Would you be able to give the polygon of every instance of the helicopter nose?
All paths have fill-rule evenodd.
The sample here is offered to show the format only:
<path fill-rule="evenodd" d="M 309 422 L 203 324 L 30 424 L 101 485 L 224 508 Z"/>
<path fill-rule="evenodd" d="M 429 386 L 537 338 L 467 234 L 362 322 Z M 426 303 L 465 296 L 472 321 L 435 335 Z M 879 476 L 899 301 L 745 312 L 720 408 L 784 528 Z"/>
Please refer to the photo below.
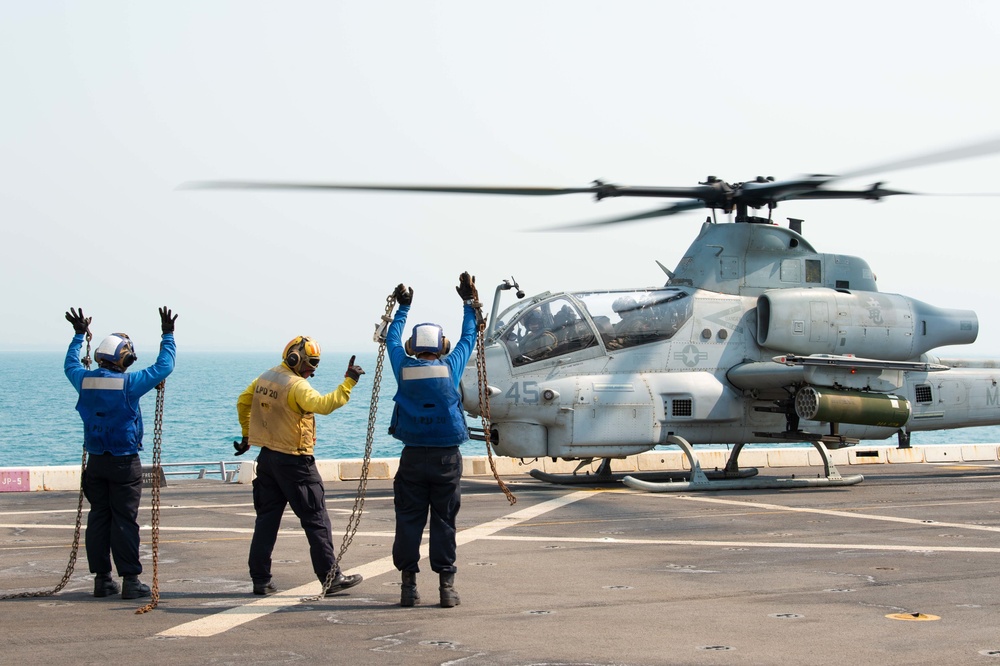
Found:
<path fill-rule="evenodd" d="M 475 367 L 470 370 L 465 372 L 459 386 L 459 392 L 464 410 L 475 417 L 481 415 L 481 411 L 479 385 L 479 379 Z M 486 390 L 490 400 L 501 394 L 501 390 L 495 386 L 487 385 Z"/>
<path fill-rule="evenodd" d="M 475 368 L 473 367 L 470 372 L 467 368 L 459 385 L 459 392 L 463 408 L 469 413 L 473 415 L 479 415 L 478 392 L 478 376 Z"/>

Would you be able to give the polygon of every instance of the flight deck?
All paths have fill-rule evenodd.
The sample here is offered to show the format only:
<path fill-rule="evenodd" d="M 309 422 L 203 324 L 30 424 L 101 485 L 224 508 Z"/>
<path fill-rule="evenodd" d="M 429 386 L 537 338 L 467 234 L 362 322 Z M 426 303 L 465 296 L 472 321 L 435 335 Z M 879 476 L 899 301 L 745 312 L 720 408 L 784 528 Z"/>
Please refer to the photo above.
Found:
<path fill-rule="evenodd" d="M 437 579 L 423 559 L 417 580 L 422 602 L 414 608 L 399 608 L 399 573 L 392 567 L 393 513 L 391 480 L 369 480 L 362 521 L 343 561 L 345 571 L 364 574 L 364 583 L 334 597 L 317 601 L 320 586 L 310 569 L 306 539 L 293 514 L 287 512 L 274 554 L 275 596 L 253 597 L 246 562 L 254 520 L 250 486 L 213 480 L 172 481 L 162 489 L 158 559 L 159 606 L 147 614 L 134 614 L 147 600 L 95 599 L 83 549 L 69 585 L 55 596 L 0 601 L 3 632 L 0 663 L 235 663 L 494 664 L 508 666 L 535 664 L 1000 664 L 1000 463 L 924 463 L 869 466 L 861 485 L 829 488 L 645 493 L 622 486 L 551 486 L 524 474 L 504 477 L 518 501 L 512 507 L 490 477 L 465 477 L 459 518 L 457 587 L 462 605 L 447 610 L 437 606 Z M 66 568 L 73 534 L 77 492 L 0 493 L 0 594 L 53 588 Z M 356 482 L 328 483 L 327 500 L 338 548 L 355 500 Z M 140 512 L 145 583 L 153 583 L 149 490 Z"/>

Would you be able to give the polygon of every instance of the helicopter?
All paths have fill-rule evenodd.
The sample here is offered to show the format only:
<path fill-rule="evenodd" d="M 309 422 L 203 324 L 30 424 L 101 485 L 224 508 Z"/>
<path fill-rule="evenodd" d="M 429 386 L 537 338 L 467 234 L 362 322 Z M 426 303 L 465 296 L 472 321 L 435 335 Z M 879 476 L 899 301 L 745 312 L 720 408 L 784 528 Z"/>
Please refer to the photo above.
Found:
<path fill-rule="evenodd" d="M 588 194 L 599 200 L 618 197 L 676 198 L 670 205 L 646 212 L 563 227 L 586 228 L 709 209 L 711 213 L 673 271 L 660 264 L 668 279 L 663 286 L 631 289 L 543 292 L 527 298 L 513 277 L 497 285 L 482 347 L 488 380 L 489 432 L 473 432 L 473 437 L 490 442 L 498 454 L 524 460 L 551 459 L 579 462 L 570 475 L 531 470 L 532 477 L 552 483 L 597 483 L 620 481 L 633 488 L 654 492 L 706 489 L 789 488 L 856 485 L 862 475 L 840 475 L 828 451 L 895 436 L 901 448 L 909 447 L 912 432 L 1000 424 L 1000 361 L 938 357 L 931 352 L 940 347 L 973 343 L 980 327 L 975 311 L 934 306 L 904 295 L 879 292 L 872 267 L 861 257 L 820 252 L 802 234 L 802 220 L 793 218 L 783 227 L 771 220 L 774 209 L 784 201 L 849 199 L 876 200 L 915 193 L 885 188 L 880 181 L 861 189 L 831 189 L 838 180 L 1000 152 L 999 138 L 835 175 L 813 174 L 782 180 L 764 176 L 738 183 L 711 176 L 691 187 L 636 187 L 599 181 L 577 188 L 291 183 L 243 181 L 201 181 L 187 186 L 202 189 L 316 189 L 533 196 Z M 811 443 L 821 456 L 824 473 L 813 478 L 761 478 L 753 468 L 740 469 L 738 457 L 747 444 L 794 443 Z M 679 446 L 691 471 L 680 476 L 612 472 L 611 461 L 669 445 Z M 463 408 L 472 416 L 481 416 L 476 356 L 472 357 L 462 379 Z M 702 471 L 693 445 L 732 445 L 723 470 Z M 519 300 L 500 312 L 503 292 L 514 290 Z M 577 473 L 596 462 L 595 472 Z"/>

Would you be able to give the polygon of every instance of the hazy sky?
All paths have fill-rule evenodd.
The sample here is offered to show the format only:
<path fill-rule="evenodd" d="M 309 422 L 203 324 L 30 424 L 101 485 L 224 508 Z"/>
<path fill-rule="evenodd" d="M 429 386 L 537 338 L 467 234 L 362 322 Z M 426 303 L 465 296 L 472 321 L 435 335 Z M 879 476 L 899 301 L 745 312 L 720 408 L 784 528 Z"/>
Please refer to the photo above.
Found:
<path fill-rule="evenodd" d="M 513 274 L 526 292 L 660 285 L 666 280 L 655 260 L 673 268 L 698 231 L 704 211 L 595 232 L 539 233 L 531 230 L 655 208 L 658 201 L 610 200 L 595 204 L 585 195 L 541 199 L 451 195 L 178 191 L 185 180 L 238 179 L 585 187 L 594 178 L 635 185 L 691 185 L 711 174 L 733 181 L 847 170 L 1000 135 L 1000 4 L 991 0 L 941 2 L 695 2 L 551 0 L 380 2 L 22 2 L 0 1 L 0 211 L 3 239 L 0 350 L 64 349 L 73 332 L 62 313 L 82 305 L 98 338 L 117 329 L 133 335 L 140 349 L 154 348 L 159 336 L 157 306 L 175 309 L 179 350 L 279 350 L 295 334 L 313 335 L 327 350 L 374 352 L 371 335 L 394 285 L 406 281 L 416 290 L 410 324 L 435 320 L 457 336 L 462 311 L 454 287 L 461 270 L 473 272 L 488 306 L 497 282 Z M 1000 356 L 1000 316 L 995 295 L 999 212 L 990 198 L 900 197 L 882 202 L 790 202 L 776 209 L 776 219 L 805 218 L 804 234 L 819 251 L 862 256 L 874 267 L 881 290 L 979 313 L 980 339 L 963 354 Z M 998 192 L 1000 155 L 879 175 L 849 185 L 885 180 L 887 187 L 937 193 Z"/>

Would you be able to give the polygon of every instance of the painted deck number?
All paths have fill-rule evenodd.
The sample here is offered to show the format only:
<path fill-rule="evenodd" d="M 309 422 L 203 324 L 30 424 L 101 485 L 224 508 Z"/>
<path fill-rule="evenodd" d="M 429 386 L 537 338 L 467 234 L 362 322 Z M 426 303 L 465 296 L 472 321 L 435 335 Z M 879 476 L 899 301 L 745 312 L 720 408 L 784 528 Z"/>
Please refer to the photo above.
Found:
<path fill-rule="evenodd" d="M 0 492 L 25 492 L 30 490 L 29 475 L 29 470 L 5 470 L 0 472 Z"/>

